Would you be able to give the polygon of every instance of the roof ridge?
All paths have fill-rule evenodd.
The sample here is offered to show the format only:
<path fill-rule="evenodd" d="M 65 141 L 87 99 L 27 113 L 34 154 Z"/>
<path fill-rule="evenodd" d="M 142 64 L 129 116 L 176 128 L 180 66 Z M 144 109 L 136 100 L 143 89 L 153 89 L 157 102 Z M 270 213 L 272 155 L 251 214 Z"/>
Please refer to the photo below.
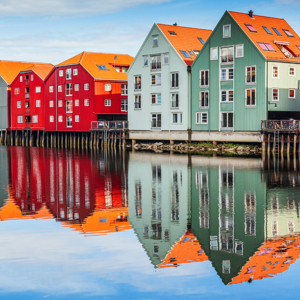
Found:
<path fill-rule="evenodd" d="M 275 17 L 265 16 L 261 15 L 253 14 L 254 20 L 255 18 L 255 16 L 260 17 L 275 19 L 278 19 L 286 21 L 284 18 L 279 18 Z M 249 14 L 247 13 L 232 11 L 227 11 L 230 13 L 237 13 L 247 15 Z"/>
<path fill-rule="evenodd" d="M 206 29 L 195 27 L 184 26 L 174 25 L 164 24 L 160 23 L 156 23 L 156 25 L 172 26 L 176 28 L 177 27 L 181 28 L 185 28 L 199 30 L 203 30 L 212 31 L 212 29 Z"/>
<path fill-rule="evenodd" d="M 6 60 L 0 60 L 0 62 L 10 62 L 19 63 L 23 63 L 38 64 L 49 64 L 51 63 L 37 62 L 23 61 Z"/>
<path fill-rule="evenodd" d="M 82 61 L 84 56 L 85 56 L 86 52 L 84 50 L 81 54 L 80 61 L 79 59 L 79 63 L 80 65 Z"/>

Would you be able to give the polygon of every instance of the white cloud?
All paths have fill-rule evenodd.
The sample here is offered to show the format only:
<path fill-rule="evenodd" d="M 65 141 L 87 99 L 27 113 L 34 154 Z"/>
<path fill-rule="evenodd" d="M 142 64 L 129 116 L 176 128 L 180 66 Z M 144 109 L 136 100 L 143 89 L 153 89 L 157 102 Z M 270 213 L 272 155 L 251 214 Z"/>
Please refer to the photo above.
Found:
<path fill-rule="evenodd" d="M 85 16 L 105 14 L 113 13 L 128 9 L 142 5 L 153 5 L 173 1 L 171 0 L 108 0 L 87 0 L 83 1 L 75 0 L 30 0 L 24 1 L 12 0 L 8 1 L 0 0 L 0 16 L 31 16 L 35 15 L 42 16 L 56 16 L 60 15 L 75 16 Z"/>

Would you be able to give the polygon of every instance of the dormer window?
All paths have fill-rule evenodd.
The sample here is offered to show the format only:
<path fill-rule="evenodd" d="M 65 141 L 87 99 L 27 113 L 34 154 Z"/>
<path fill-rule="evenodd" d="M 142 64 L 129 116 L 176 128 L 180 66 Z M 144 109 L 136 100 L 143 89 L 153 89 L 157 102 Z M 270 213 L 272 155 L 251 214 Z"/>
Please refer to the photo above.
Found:
<path fill-rule="evenodd" d="M 205 44 L 205 41 L 200 37 L 198 37 L 199 41 L 203 44 Z"/>
<path fill-rule="evenodd" d="M 177 34 L 173 31 L 167 31 L 169 32 L 171 36 L 177 36 Z"/>
<path fill-rule="evenodd" d="M 292 33 L 288 30 L 287 29 L 283 29 L 284 33 L 285 32 L 288 37 L 294 37 Z"/>
<path fill-rule="evenodd" d="M 275 41 L 274 42 L 282 52 L 287 58 L 293 58 L 297 57 L 295 53 L 291 50 L 289 46 L 289 42 Z"/>
<path fill-rule="evenodd" d="M 180 50 L 181 54 L 182 53 L 185 58 L 191 58 L 191 57 L 188 53 L 188 52 L 184 50 Z"/>
<path fill-rule="evenodd" d="M 277 28 L 273 28 L 274 32 L 279 36 L 283 36 L 282 35 L 278 30 Z"/>
<path fill-rule="evenodd" d="M 250 31 L 251 32 L 257 32 L 255 28 L 251 25 L 249 24 L 245 24 L 246 26 Z"/>
<path fill-rule="evenodd" d="M 263 28 L 268 34 L 272 35 L 271 31 L 265 26 L 263 26 Z"/>
<path fill-rule="evenodd" d="M 268 43 L 264 43 L 258 42 L 258 44 L 261 48 L 262 50 L 267 51 L 271 51 L 275 52 L 275 49 Z"/>

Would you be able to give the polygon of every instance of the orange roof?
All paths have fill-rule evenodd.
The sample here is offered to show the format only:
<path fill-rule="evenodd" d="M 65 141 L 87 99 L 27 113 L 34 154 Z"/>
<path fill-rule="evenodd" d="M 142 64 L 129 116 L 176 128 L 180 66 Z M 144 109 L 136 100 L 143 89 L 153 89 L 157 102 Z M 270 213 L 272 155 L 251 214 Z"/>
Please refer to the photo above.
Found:
<path fill-rule="evenodd" d="M 168 254 L 161 264 L 158 265 L 159 268 L 176 267 L 184 263 L 188 263 L 206 261 L 209 259 L 206 255 L 199 242 L 192 233 L 189 229 L 184 236 L 176 243 L 168 253 Z"/>
<path fill-rule="evenodd" d="M 300 39 L 298 35 L 284 19 L 253 15 L 253 19 L 248 14 L 244 13 L 232 12 L 230 11 L 229 13 L 239 25 L 246 34 L 252 41 L 257 47 L 266 59 L 273 60 L 280 60 L 296 62 L 300 62 L 299 56 L 300 54 L 300 49 L 296 46 L 299 45 L 300 47 Z M 274 41 L 288 43 L 287 48 L 298 57 L 293 58 L 287 58 Z M 275 51 L 264 51 L 257 43 L 269 43 L 273 47 Z M 251 25 L 258 32 L 251 32 L 246 25 Z M 288 37 L 287 34 L 282 29 L 289 30 L 293 37 Z M 273 29 L 274 27 L 280 32 L 281 36 L 278 36 Z M 267 33 L 263 26 L 268 28 L 272 34 Z"/>
<path fill-rule="evenodd" d="M 32 71 L 37 74 L 40 78 L 44 80 L 54 67 L 54 65 L 50 64 L 45 64 L 37 63 L 39 64 L 35 64 L 27 68 L 22 70 L 24 72 L 28 71 Z"/>
<path fill-rule="evenodd" d="M 199 51 L 202 49 L 203 45 L 198 38 L 202 38 L 206 42 L 213 30 L 199 29 L 197 28 L 183 27 L 175 25 L 171 25 L 157 24 L 157 25 L 166 37 L 176 50 L 180 56 L 185 62 L 189 67 L 193 62 L 196 57 L 196 55 L 193 56 L 189 53 L 190 58 L 186 58 L 181 51 L 193 51 L 191 50 Z M 170 31 L 175 33 L 177 35 L 171 35 Z"/>
<path fill-rule="evenodd" d="M 134 59 L 132 56 L 125 54 L 115 54 L 99 53 L 87 52 L 83 52 L 57 65 L 62 66 L 69 65 L 80 64 L 96 79 L 100 80 L 104 79 L 115 80 L 127 80 L 127 73 L 118 72 L 114 69 L 114 65 L 117 66 L 125 66 L 129 67 Z M 105 65 L 109 70 L 102 70 L 96 65 Z M 117 56 L 117 60 L 113 59 Z"/>
<path fill-rule="evenodd" d="M 259 248 L 255 255 L 251 257 L 248 263 L 243 267 L 238 276 L 234 277 L 229 284 L 235 284 L 245 282 L 252 280 L 262 279 L 267 277 L 271 277 L 276 274 L 281 273 L 287 270 L 291 264 L 295 262 L 298 258 L 300 253 L 300 234 L 296 235 L 276 238 L 268 240 Z"/>

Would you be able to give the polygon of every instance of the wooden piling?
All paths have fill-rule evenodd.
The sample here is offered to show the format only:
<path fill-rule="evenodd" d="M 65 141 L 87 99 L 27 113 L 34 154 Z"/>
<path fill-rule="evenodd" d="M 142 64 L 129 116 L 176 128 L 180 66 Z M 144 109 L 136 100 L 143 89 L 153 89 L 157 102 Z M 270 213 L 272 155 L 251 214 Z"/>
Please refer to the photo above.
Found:
<path fill-rule="evenodd" d="M 293 151 L 295 157 L 297 145 L 297 135 L 294 135 L 294 146 Z"/>
<path fill-rule="evenodd" d="M 282 134 L 281 139 L 281 156 L 283 156 L 284 150 L 284 134 Z"/>
<path fill-rule="evenodd" d="M 34 137 L 33 132 L 34 131 L 30 130 L 29 135 L 29 146 L 32 147 L 34 145 L 33 140 Z"/>
<path fill-rule="evenodd" d="M 270 144 L 271 136 L 272 135 L 268 134 L 268 156 L 270 153 Z M 132 145 L 136 144 L 133 142 L 135 140 L 132 140 Z"/>
<path fill-rule="evenodd" d="M 290 154 L 290 136 L 288 133 L 287 140 L 287 156 L 291 155 Z"/>

